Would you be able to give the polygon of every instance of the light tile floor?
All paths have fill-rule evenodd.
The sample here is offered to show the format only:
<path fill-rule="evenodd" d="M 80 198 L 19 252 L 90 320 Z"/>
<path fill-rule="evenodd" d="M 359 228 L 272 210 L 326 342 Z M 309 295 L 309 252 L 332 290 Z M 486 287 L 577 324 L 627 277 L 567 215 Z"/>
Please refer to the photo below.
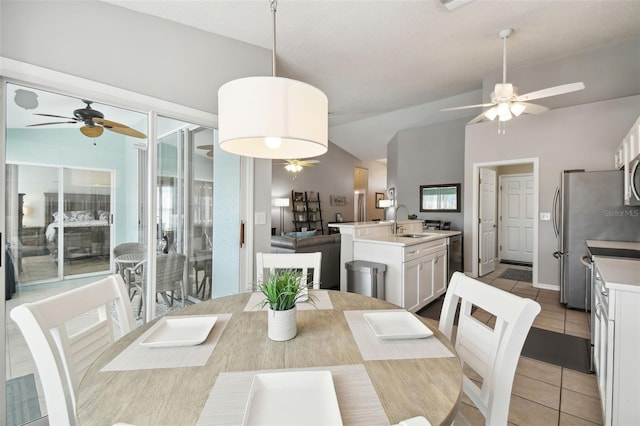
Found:
<path fill-rule="evenodd" d="M 591 426 L 602 424 L 601 408 L 595 375 L 582 373 L 521 356 L 514 380 L 510 404 L 509 425 L 577 425 Z M 532 326 L 589 339 L 589 313 L 565 309 L 559 302 L 559 293 L 556 291 L 536 289 L 529 283 L 498 278 L 507 268 L 530 269 L 525 267 L 510 265 L 498 264 L 494 272 L 481 278 L 482 281 L 524 297 L 532 298 L 540 303 L 542 310 Z M 484 418 L 470 400 L 465 396 L 460 410 L 472 425 L 484 425 Z M 488 323 L 492 321 L 491 316 L 479 310 L 473 316 Z"/>

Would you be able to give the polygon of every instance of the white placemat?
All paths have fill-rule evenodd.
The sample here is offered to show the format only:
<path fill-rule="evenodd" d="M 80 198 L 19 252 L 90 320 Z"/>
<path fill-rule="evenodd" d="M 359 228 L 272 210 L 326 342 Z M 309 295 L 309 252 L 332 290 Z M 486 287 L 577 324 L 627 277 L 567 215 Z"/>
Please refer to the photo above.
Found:
<path fill-rule="evenodd" d="M 360 365 L 335 366 L 286 370 L 291 371 L 327 370 L 331 371 L 338 401 L 341 415 L 344 426 L 355 425 L 390 425 L 389 421 L 364 366 Z M 208 399 L 197 423 L 200 426 L 229 425 L 241 425 L 243 420 L 245 408 L 247 404 L 250 390 L 254 375 L 259 373 L 285 371 L 285 370 L 264 370 L 262 371 L 249 371 L 220 373 L 209 395 Z"/>
<path fill-rule="evenodd" d="M 216 316 L 217 320 L 206 341 L 199 345 L 179 347 L 147 347 L 139 344 L 160 325 L 165 317 L 161 318 L 157 323 L 139 337 L 104 367 L 100 371 L 136 370 L 162 368 L 171 368 L 201 366 L 205 365 L 218 342 L 232 315 L 229 313 L 225 314 L 197 315 L 195 316 Z M 169 318 L 176 318 L 176 315 Z"/>
<path fill-rule="evenodd" d="M 431 358 L 454 357 L 450 350 L 434 336 L 418 339 L 386 340 L 377 337 L 362 314 L 369 312 L 384 312 L 380 310 L 374 311 L 354 310 L 356 311 L 343 311 L 364 360 L 412 359 L 421 358 Z M 404 310 L 385 310 L 385 312 L 402 311 Z"/>
<path fill-rule="evenodd" d="M 298 302 L 296 305 L 298 310 L 309 310 L 320 309 L 327 310 L 334 309 L 327 291 L 319 290 L 313 290 L 309 293 L 315 297 L 315 307 L 313 304 L 306 302 Z M 264 297 L 263 293 L 259 292 L 253 292 L 245 306 L 244 311 L 260 311 L 260 304 Z M 266 311 L 267 307 L 262 309 Z"/>

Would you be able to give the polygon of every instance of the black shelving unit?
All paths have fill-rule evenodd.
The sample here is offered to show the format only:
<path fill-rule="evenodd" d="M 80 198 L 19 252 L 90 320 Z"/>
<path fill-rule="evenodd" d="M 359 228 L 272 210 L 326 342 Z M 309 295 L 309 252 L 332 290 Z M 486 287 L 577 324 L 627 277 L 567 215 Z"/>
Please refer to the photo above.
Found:
<path fill-rule="evenodd" d="M 310 193 L 315 195 L 310 200 L 307 192 L 300 192 L 292 191 L 291 195 L 292 197 L 293 221 L 294 227 L 297 232 L 302 231 L 302 227 L 308 230 L 319 230 L 323 236 L 324 234 L 324 229 L 323 224 L 321 203 L 319 193 L 315 192 Z"/>

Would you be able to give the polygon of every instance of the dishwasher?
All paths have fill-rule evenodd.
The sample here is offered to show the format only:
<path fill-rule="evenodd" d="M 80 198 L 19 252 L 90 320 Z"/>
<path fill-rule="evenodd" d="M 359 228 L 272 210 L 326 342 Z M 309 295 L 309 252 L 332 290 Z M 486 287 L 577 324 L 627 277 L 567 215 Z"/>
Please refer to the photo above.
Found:
<path fill-rule="evenodd" d="M 454 272 L 458 271 L 463 272 L 464 267 L 463 264 L 463 241 L 462 234 L 457 234 L 459 235 L 454 235 L 447 238 L 448 266 L 448 281 L 450 281 L 452 276 Z"/>

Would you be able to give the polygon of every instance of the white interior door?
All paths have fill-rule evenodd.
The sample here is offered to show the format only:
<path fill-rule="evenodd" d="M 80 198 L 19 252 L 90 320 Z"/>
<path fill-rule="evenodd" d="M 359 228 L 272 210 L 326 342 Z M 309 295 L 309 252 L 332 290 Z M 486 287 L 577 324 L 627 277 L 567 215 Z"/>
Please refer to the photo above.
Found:
<path fill-rule="evenodd" d="M 497 227 L 496 222 L 496 171 L 485 168 L 480 168 L 479 231 L 479 276 L 485 275 L 495 270 L 496 252 L 496 231 Z"/>
<path fill-rule="evenodd" d="M 532 263 L 533 259 L 533 242 L 534 196 L 534 182 L 533 175 L 500 176 L 501 211 L 500 216 L 500 258 L 503 260 Z"/>

